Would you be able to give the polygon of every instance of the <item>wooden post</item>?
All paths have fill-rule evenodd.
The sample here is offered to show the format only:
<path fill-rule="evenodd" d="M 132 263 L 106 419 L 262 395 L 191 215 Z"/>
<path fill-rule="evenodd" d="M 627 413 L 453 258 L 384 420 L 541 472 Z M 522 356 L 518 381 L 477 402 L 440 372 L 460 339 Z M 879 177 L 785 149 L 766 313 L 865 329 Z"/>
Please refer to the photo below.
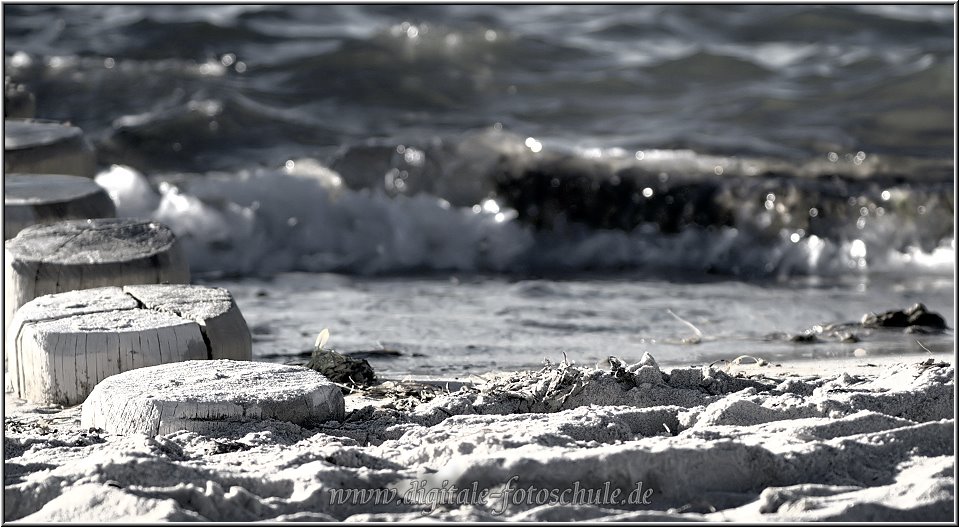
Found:
<path fill-rule="evenodd" d="M 132 369 L 164 363 L 207 358 L 208 352 L 197 324 L 176 316 L 147 310 L 124 310 L 99 312 L 34 322 L 22 326 L 14 338 L 15 351 L 10 357 L 10 369 L 14 379 L 14 388 L 16 396 L 38 403 L 72 406 L 81 403 L 99 382 L 111 375 Z"/>
<path fill-rule="evenodd" d="M 145 285 L 139 286 L 94 288 L 43 296 L 28 302 L 13 317 L 4 342 L 14 396 L 37 402 L 73 405 L 82 402 L 98 382 L 111 375 L 142 367 L 194 359 L 252 359 L 251 337 L 247 325 L 229 292 L 224 289 L 190 285 Z"/>
<path fill-rule="evenodd" d="M 184 318 L 192 320 L 198 323 L 209 348 L 209 359 L 230 359 L 243 361 L 252 359 L 252 337 L 244 318 L 230 293 L 226 289 L 191 285 L 140 285 L 123 287 L 124 292 L 134 298 L 146 309 L 176 314 Z"/>
<path fill-rule="evenodd" d="M 343 420 L 345 413 L 344 400 L 339 388 L 315 371 L 301 367 L 267 363 L 216 360 L 212 361 L 190 361 L 151 367 L 112 376 L 97 385 L 82 406 L 80 426 L 101 428 L 112 434 L 144 433 L 153 436 L 184 430 L 207 434 L 224 432 L 240 423 L 273 419 L 307 426 L 332 420 Z"/>
<path fill-rule="evenodd" d="M 161 223 L 132 219 L 92 219 L 67 221 L 50 224 L 27 227 L 14 238 L 5 242 L 5 306 L 4 321 L 6 327 L 17 309 L 32 299 L 48 294 L 105 286 L 162 283 L 187 283 L 190 279 L 188 264 L 172 231 Z"/>
<path fill-rule="evenodd" d="M 94 150 L 80 128 L 57 122 L 26 119 L 4 119 L 4 173 L 60 174 L 81 176 L 91 178 L 95 176 L 96 162 Z"/>
<path fill-rule="evenodd" d="M 4 240 L 14 237 L 24 228 L 37 224 L 52 223 L 65 220 L 93 218 L 113 218 L 116 214 L 115 205 L 105 190 L 89 178 L 64 175 L 37 175 L 7 174 L 4 178 Z"/>

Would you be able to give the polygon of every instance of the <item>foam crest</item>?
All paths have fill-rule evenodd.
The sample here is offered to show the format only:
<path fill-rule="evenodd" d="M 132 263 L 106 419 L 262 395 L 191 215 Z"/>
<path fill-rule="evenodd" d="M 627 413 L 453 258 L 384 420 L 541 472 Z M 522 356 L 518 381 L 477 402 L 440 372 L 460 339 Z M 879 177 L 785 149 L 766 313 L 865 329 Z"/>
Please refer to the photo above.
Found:
<path fill-rule="evenodd" d="M 422 270 L 507 271 L 531 243 L 531 234 L 515 223 L 498 221 L 495 214 L 451 207 L 447 201 L 426 194 L 390 197 L 379 191 L 353 191 L 340 189 L 329 179 L 283 171 L 258 170 L 233 174 L 214 174 L 173 182 L 161 182 L 156 190 L 144 185 L 144 176 L 128 168 L 115 166 L 96 178 L 118 202 L 123 215 L 148 216 L 170 225 L 186 245 L 194 271 L 236 274 L 258 274 L 292 270 L 353 272 L 367 274 Z"/>
<path fill-rule="evenodd" d="M 528 273 L 620 269 L 675 269 L 749 277 L 840 274 L 912 270 L 927 273 L 951 273 L 956 248 L 952 237 L 927 250 L 909 244 L 898 250 L 895 234 L 901 226 L 892 221 L 875 225 L 860 238 L 829 238 L 812 235 L 798 237 L 789 227 L 772 234 L 728 226 L 691 226 L 676 233 L 665 233 L 648 223 L 631 230 L 592 229 L 579 224 L 556 230 L 538 230 L 517 220 L 515 211 L 491 198 L 471 207 L 455 207 L 445 200 L 426 193 L 390 196 L 380 189 L 345 189 L 338 174 L 312 160 L 297 160 L 280 169 L 159 178 L 153 184 L 143 175 L 129 167 L 115 166 L 97 176 L 97 182 L 107 188 L 121 216 L 149 217 L 169 224 L 185 244 L 194 272 L 237 275 L 266 274 L 287 271 L 336 272 L 367 274 L 442 271 Z"/>

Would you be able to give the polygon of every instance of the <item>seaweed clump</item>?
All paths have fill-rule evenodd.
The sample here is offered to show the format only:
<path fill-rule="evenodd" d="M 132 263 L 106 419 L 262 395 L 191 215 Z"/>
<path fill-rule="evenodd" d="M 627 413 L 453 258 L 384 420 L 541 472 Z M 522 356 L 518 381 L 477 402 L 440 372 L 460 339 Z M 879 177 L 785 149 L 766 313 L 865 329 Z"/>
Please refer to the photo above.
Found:
<path fill-rule="evenodd" d="M 365 387 L 374 385 L 378 382 L 374 371 L 367 360 L 353 358 L 324 347 L 329 337 L 329 331 L 324 329 L 319 335 L 314 345 L 314 349 L 310 359 L 306 366 L 322 374 L 332 382 L 340 386 L 344 393 L 349 393 L 359 387 Z"/>
<path fill-rule="evenodd" d="M 868 328 L 905 328 L 909 330 L 922 332 L 920 328 L 940 332 L 947 328 L 944 318 L 940 315 L 927 309 L 922 303 L 918 303 L 905 310 L 893 310 L 882 313 L 872 313 L 864 315 L 861 321 L 862 326 Z"/>

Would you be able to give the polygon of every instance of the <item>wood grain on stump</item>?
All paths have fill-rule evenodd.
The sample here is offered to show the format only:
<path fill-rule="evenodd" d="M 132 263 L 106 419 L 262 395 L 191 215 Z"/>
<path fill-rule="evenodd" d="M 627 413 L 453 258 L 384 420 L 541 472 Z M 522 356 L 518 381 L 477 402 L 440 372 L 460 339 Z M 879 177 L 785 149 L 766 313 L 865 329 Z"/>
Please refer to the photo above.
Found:
<path fill-rule="evenodd" d="M 245 321 L 229 292 L 223 289 L 189 285 L 146 285 L 140 286 L 95 288 L 43 296 L 25 304 L 14 316 L 6 336 L 5 347 L 14 395 L 34 402 L 73 405 L 82 402 L 98 382 L 111 375 L 134 369 L 178 361 L 227 358 L 245 360 L 251 359 L 251 337 Z"/>
<path fill-rule="evenodd" d="M 95 155 L 92 147 L 79 128 L 58 122 L 23 119 L 4 119 L 4 173 L 57 174 L 73 175 L 91 178 L 95 176 Z"/>
<path fill-rule="evenodd" d="M 240 423 L 271 419 L 306 425 L 343 419 L 345 414 L 344 399 L 338 388 L 317 372 L 301 367 L 267 363 L 216 360 L 212 361 L 190 361 L 147 368 L 115 375 L 98 384 L 81 408 L 81 426 L 100 428 L 115 434 L 143 433 L 150 435 L 160 435 L 182 430 L 211 434 L 228 432 Z"/>
<path fill-rule="evenodd" d="M 247 361 L 252 359 L 252 338 L 245 320 L 231 294 L 226 289 L 191 285 L 140 285 L 123 287 L 125 292 L 135 298 L 147 309 L 175 314 L 198 323 L 208 344 L 210 359 L 228 359 Z"/>
<path fill-rule="evenodd" d="M 44 295 L 103 286 L 166 283 L 188 283 L 190 278 L 187 261 L 172 231 L 160 223 L 131 219 L 94 219 L 69 221 L 27 227 L 14 238 L 5 242 L 5 304 L 4 321 L 6 327 L 17 309 L 28 301 Z"/>
<path fill-rule="evenodd" d="M 51 223 L 65 220 L 95 218 L 112 218 L 116 216 L 115 205 L 105 190 L 89 178 L 64 175 L 7 174 L 4 178 L 4 240 L 9 239 L 17 235 L 19 231 L 31 225 Z"/>

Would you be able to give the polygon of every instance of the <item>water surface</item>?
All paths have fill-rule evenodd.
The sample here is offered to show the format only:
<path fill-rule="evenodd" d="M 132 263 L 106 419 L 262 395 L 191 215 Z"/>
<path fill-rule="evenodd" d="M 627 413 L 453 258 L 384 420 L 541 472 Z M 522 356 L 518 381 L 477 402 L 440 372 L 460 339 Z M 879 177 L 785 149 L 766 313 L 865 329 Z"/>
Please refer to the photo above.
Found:
<path fill-rule="evenodd" d="M 110 191 L 121 215 L 153 217 L 170 225 L 184 242 L 196 280 L 230 288 L 254 331 L 256 356 L 270 360 L 297 360 L 323 326 L 332 329 L 334 346 L 351 352 L 381 346 L 401 352 L 399 357 L 370 359 L 391 373 L 467 372 L 536 366 L 543 358 L 591 363 L 612 354 L 633 360 L 648 350 L 664 363 L 701 362 L 747 354 L 774 358 L 846 356 L 949 349 L 954 337 L 875 333 L 856 343 L 799 344 L 765 338 L 770 332 L 799 332 L 816 323 L 854 321 L 867 312 L 901 308 L 920 300 L 954 324 L 954 10 L 949 6 L 725 6 L 312 6 L 4 5 L 4 74 L 36 93 L 37 116 L 80 125 L 97 148 L 101 183 Z M 694 324 L 705 336 L 698 346 L 682 342 L 692 331 L 667 310 Z"/>

